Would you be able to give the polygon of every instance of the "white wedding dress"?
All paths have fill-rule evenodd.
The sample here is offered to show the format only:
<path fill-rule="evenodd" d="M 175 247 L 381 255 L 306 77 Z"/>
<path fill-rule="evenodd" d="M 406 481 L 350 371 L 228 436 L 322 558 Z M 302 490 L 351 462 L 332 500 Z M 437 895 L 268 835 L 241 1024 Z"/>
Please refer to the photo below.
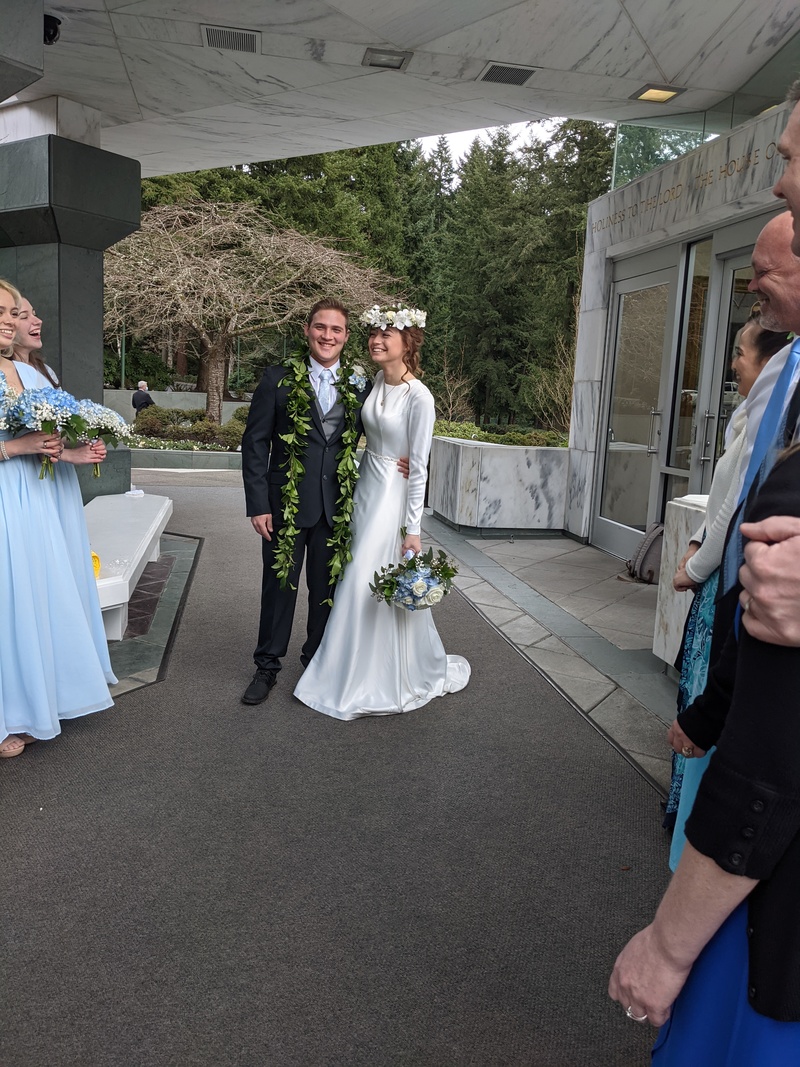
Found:
<path fill-rule="evenodd" d="M 379 568 L 400 562 L 401 526 L 411 533 L 419 533 L 423 508 L 428 460 L 435 417 L 433 397 L 418 379 L 395 386 L 385 385 L 380 371 L 362 410 L 367 443 L 354 496 L 352 558 L 335 593 L 334 604 L 321 644 L 293 693 L 312 709 L 343 720 L 404 712 L 421 707 L 435 697 L 459 691 L 469 683 L 470 666 L 464 658 L 446 654 L 433 620 L 434 609 L 411 611 L 380 602 L 371 595 L 369 586 Z M 410 477 L 406 480 L 397 468 L 397 459 L 409 456 Z"/>

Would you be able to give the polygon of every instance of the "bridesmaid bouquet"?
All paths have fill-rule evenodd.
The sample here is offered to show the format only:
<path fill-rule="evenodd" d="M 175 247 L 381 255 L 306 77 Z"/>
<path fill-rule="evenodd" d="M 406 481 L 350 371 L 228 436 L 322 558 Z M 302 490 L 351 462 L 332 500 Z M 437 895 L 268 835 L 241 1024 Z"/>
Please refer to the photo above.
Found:
<path fill-rule="evenodd" d="M 440 602 L 445 595 L 451 591 L 453 579 L 458 572 L 454 561 L 440 549 L 435 557 L 433 548 L 424 553 L 414 555 L 409 553 L 407 558 L 397 565 L 383 568 L 374 574 L 374 582 L 369 584 L 372 595 L 380 601 L 412 611 L 429 608 Z"/>
<path fill-rule="evenodd" d="M 73 396 L 61 389 L 53 387 L 43 387 L 35 389 L 25 389 L 16 399 L 7 411 L 8 429 L 15 434 L 23 430 L 53 434 L 62 432 L 69 419 L 77 413 L 79 405 Z M 41 480 L 48 474 L 52 478 L 54 469 L 52 459 L 46 455 L 42 461 L 39 474 Z"/>
<path fill-rule="evenodd" d="M 12 403 L 16 400 L 16 394 L 8 385 L 4 374 L 0 371 L 0 431 L 9 431 L 11 428 L 9 413 Z"/>
<path fill-rule="evenodd" d="M 64 434 L 72 444 L 85 443 L 99 438 L 107 445 L 117 446 L 120 442 L 131 436 L 131 429 L 122 416 L 104 405 L 86 399 L 77 402 L 77 410 L 64 426 Z M 100 477 L 100 465 L 96 462 L 93 467 L 93 477 Z"/>

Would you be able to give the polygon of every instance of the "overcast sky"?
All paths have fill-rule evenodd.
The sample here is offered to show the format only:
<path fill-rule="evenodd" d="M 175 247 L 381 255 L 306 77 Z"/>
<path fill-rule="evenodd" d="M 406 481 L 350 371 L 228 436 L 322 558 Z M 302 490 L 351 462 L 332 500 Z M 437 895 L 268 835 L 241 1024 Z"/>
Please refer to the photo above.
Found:
<path fill-rule="evenodd" d="M 479 138 L 486 144 L 489 134 L 496 128 L 478 129 L 446 135 L 454 163 L 464 157 L 475 139 Z M 519 144 L 526 143 L 537 127 L 532 127 L 529 132 L 528 123 L 511 124 L 508 128 Z M 438 137 L 434 136 L 420 139 L 426 155 L 430 154 L 435 148 Z"/>

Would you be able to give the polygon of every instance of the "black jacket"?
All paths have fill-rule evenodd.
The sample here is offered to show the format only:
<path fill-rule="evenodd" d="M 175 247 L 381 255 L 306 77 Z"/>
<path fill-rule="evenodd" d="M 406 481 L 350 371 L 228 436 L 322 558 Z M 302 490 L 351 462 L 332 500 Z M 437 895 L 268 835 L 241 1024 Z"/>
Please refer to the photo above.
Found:
<path fill-rule="evenodd" d="M 288 368 L 281 365 L 267 368 L 253 397 L 242 442 L 242 470 L 248 516 L 271 514 L 275 525 L 280 525 L 282 510 L 281 490 L 288 479 L 286 445 L 280 436 L 292 430 L 287 409 L 290 386 L 280 384 Z M 330 526 L 335 513 L 339 487 L 336 471 L 344 428 L 344 420 L 331 437 L 326 440 L 311 384 L 308 380 L 310 423 L 303 460 L 305 470 L 299 489 L 298 528 L 313 527 L 324 514 Z M 369 383 L 366 389 L 358 393 L 359 405 L 363 404 L 370 389 Z M 360 413 L 356 429 L 361 430 Z"/>
<path fill-rule="evenodd" d="M 728 872 L 761 880 L 749 898 L 749 1000 L 755 1011 L 781 1021 L 800 1021 L 800 650 L 764 643 L 753 638 L 741 627 L 738 643 L 730 632 L 722 655 L 714 670 L 713 689 L 704 694 L 706 732 L 701 743 L 696 725 L 703 720 L 703 706 L 690 708 L 678 719 L 697 744 L 716 743 L 717 748 L 704 775 L 685 833 L 693 846 Z M 800 516 L 800 451 L 775 466 L 748 511 L 747 520 L 758 521 L 771 515 Z"/>
<path fill-rule="evenodd" d="M 155 402 L 147 391 L 137 389 L 132 396 L 132 405 L 135 410 L 136 414 L 150 406 L 154 406 Z"/>

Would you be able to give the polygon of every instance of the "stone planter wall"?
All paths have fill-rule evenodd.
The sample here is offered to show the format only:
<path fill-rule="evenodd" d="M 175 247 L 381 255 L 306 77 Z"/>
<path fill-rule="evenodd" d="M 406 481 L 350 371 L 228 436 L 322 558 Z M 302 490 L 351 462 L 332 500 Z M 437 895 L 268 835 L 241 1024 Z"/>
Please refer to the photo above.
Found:
<path fill-rule="evenodd" d="M 241 452 L 194 451 L 161 449 L 130 449 L 131 468 L 173 468 L 227 470 L 241 469 Z"/>
<path fill-rule="evenodd" d="M 435 515 L 462 531 L 494 531 L 498 533 L 538 531 L 563 531 L 565 527 L 565 512 L 569 459 L 567 448 L 514 446 L 435 436 L 432 446 L 428 502 Z"/>
<path fill-rule="evenodd" d="M 150 394 L 156 405 L 166 408 L 177 408 L 183 410 L 206 409 L 206 393 L 202 392 L 164 391 L 150 390 Z M 129 390 L 104 389 L 103 403 L 118 413 L 129 422 L 133 421 L 134 416 L 131 400 L 133 392 Z M 223 402 L 222 422 L 227 422 L 238 408 L 247 405 L 247 400 L 233 402 L 227 401 Z"/>

